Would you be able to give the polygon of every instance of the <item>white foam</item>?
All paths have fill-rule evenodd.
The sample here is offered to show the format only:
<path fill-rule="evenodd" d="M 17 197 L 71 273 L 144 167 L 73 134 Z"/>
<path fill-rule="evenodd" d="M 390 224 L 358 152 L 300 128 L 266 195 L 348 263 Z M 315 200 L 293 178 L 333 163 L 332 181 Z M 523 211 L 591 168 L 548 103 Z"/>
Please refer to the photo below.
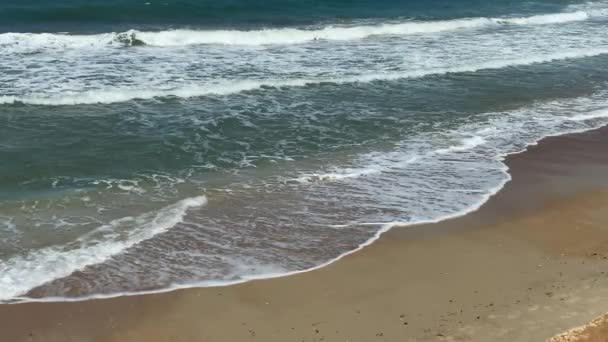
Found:
<path fill-rule="evenodd" d="M 375 175 L 397 169 L 401 169 L 427 155 L 411 156 L 386 153 L 379 157 L 368 155 L 367 158 L 371 160 L 369 164 L 362 168 L 337 168 L 329 172 L 321 173 L 306 174 L 290 180 L 301 183 L 311 183 L 327 181 L 339 181 Z M 459 144 L 432 151 L 434 153 L 441 155 L 466 151 L 473 149 L 488 142 L 481 136 L 475 136 L 467 137 L 460 140 Z"/>
<path fill-rule="evenodd" d="M 486 143 L 486 141 L 483 137 L 479 136 L 473 136 L 471 137 L 465 138 L 461 140 L 460 144 L 451 146 L 450 147 L 437 150 L 436 151 L 437 154 L 446 154 L 454 152 L 459 152 L 469 150 Z"/>
<path fill-rule="evenodd" d="M 605 1 L 600 1 L 594 2 L 590 1 L 586 1 L 586 2 L 575 4 L 570 5 L 566 7 L 566 11 L 573 12 L 577 12 L 582 11 L 587 13 L 591 17 L 603 17 L 608 16 L 608 9 L 606 8 L 607 2 Z"/>
<path fill-rule="evenodd" d="M 79 48 L 96 47 L 116 43 L 116 33 L 107 33 L 92 35 L 72 35 L 65 33 L 17 33 L 9 32 L 0 34 L 0 47 L 6 49 L 13 46 L 23 48 L 43 48 L 47 47 L 62 48 Z"/>
<path fill-rule="evenodd" d="M 577 121 L 583 121 L 601 118 L 605 118 L 608 117 L 608 110 L 604 109 L 600 110 L 598 110 L 590 112 L 591 113 L 581 114 L 575 115 L 568 118 L 568 120 Z"/>
<path fill-rule="evenodd" d="M 316 30 L 297 29 L 293 28 L 269 29 L 254 31 L 238 31 L 234 30 L 214 31 L 179 30 L 156 32 L 145 32 L 133 31 L 134 36 L 147 45 L 154 46 L 177 46 L 211 44 L 232 45 L 251 45 L 255 46 L 266 45 L 277 45 L 300 44 L 318 40 L 341 41 L 363 39 L 373 36 L 386 35 L 402 35 L 432 33 L 461 29 L 481 27 L 494 24 L 498 22 L 488 18 L 476 18 L 472 19 L 459 19 L 447 21 L 409 22 L 394 24 L 368 25 L 349 27 L 342 27 L 330 26 Z"/>
<path fill-rule="evenodd" d="M 154 212 L 146 213 L 136 217 L 126 217 L 113 221 L 94 230 L 82 236 L 71 245 L 49 247 L 32 252 L 26 255 L 13 257 L 7 260 L 0 260 L 0 301 L 7 300 L 23 294 L 31 289 L 58 278 L 66 277 L 75 271 L 80 270 L 89 265 L 101 263 L 133 246 L 168 230 L 182 221 L 189 209 L 205 205 L 207 201 L 206 197 L 200 196 L 185 199 Z M 127 225 L 125 236 L 121 237 L 118 231 Z"/>
<path fill-rule="evenodd" d="M 376 174 L 382 172 L 382 168 L 378 167 L 377 168 L 371 167 L 364 169 L 346 169 L 334 172 L 324 173 L 317 173 L 306 175 L 293 179 L 294 181 L 302 183 L 310 183 L 320 181 L 329 181 L 349 179 L 354 178 L 358 178 L 364 176 Z"/>
<path fill-rule="evenodd" d="M 6 246 L 18 246 L 20 241 L 23 236 L 23 232 L 18 229 L 14 218 L 7 216 L 0 216 L 0 248 L 4 248 Z"/>
<path fill-rule="evenodd" d="M 435 21 L 410 21 L 398 23 L 388 23 L 373 25 L 361 25 L 348 27 L 330 26 L 319 29 L 303 29 L 293 28 L 267 29 L 247 31 L 231 30 L 192 30 L 182 29 L 162 31 L 157 32 L 132 30 L 120 33 L 107 33 L 92 35 L 79 35 L 42 33 L 38 34 L 30 33 L 8 33 L 0 34 L 0 46 L 17 46 L 33 48 L 83 48 L 143 44 L 151 46 L 166 47 L 209 44 L 254 46 L 300 44 L 318 40 L 340 41 L 364 39 L 372 36 L 425 34 L 506 24 L 517 25 L 538 25 L 562 23 L 587 20 L 589 16 L 587 12 L 581 11 L 576 12 L 548 14 L 526 17 L 504 18 L 469 18 Z"/>
<path fill-rule="evenodd" d="M 206 95 L 225 95 L 244 91 L 257 89 L 264 86 L 302 86 L 306 84 L 307 80 L 281 81 L 255 81 L 240 80 L 231 82 L 206 84 L 202 85 L 193 84 L 167 89 L 139 89 L 135 88 L 129 89 L 108 89 L 94 90 L 82 92 L 71 92 L 54 95 L 11 96 L 0 96 L 0 104 L 24 103 L 26 104 L 56 106 L 63 105 L 94 104 L 105 104 L 121 102 L 137 99 L 150 99 L 160 97 L 174 97 L 187 98 Z"/>
<path fill-rule="evenodd" d="M 187 98 L 210 95 L 225 95 L 258 89 L 264 87 L 300 87 L 313 84 L 328 83 L 342 84 L 353 83 L 362 83 L 424 77 L 427 76 L 454 73 L 474 72 L 483 70 L 500 69 L 508 67 L 522 66 L 563 60 L 597 56 L 608 53 L 608 48 L 591 48 L 585 49 L 568 50 L 551 54 L 535 55 L 515 59 L 491 60 L 476 64 L 462 65 L 405 71 L 367 74 L 337 78 L 302 79 L 280 80 L 251 80 L 217 81 L 207 84 L 190 84 L 168 89 L 130 88 L 123 88 L 95 90 L 80 92 L 71 92 L 49 95 L 9 96 L 0 96 L 0 104 L 11 104 L 18 103 L 53 106 L 87 104 L 105 104 L 121 102 L 137 99 L 149 99 L 165 97 L 172 97 Z"/>
<path fill-rule="evenodd" d="M 96 185 L 105 185 L 105 189 L 111 189 L 115 187 L 126 192 L 141 194 L 146 193 L 146 190 L 140 186 L 139 181 L 135 180 L 119 179 L 107 178 L 109 179 L 102 179 L 96 180 L 91 182 L 91 184 Z"/>
<path fill-rule="evenodd" d="M 551 24 L 571 22 L 578 21 L 583 21 L 589 19 L 590 15 L 584 11 L 575 11 L 577 12 L 548 14 L 531 16 L 532 17 L 511 18 L 501 19 L 497 19 L 498 22 L 501 22 L 518 25 L 536 25 Z"/>
<path fill-rule="evenodd" d="M 311 183 L 327 181 L 339 181 L 359 178 L 361 177 L 377 175 L 395 168 L 402 168 L 409 164 L 418 160 L 420 156 L 411 156 L 398 153 L 384 153 L 381 158 L 379 158 L 364 167 L 358 168 L 335 168 L 329 172 L 319 173 L 305 174 L 289 180 L 300 183 Z M 390 159 L 390 166 L 385 161 L 386 159 Z M 372 156 L 368 156 L 373 160 L 376 159 Z"/>
<path fill-rule="evenodd" d="M 11 234 L 18 234 L 20 233 L 12 217 L 0 216 L 0 233 L 4 231 L 4 233 Z"/>

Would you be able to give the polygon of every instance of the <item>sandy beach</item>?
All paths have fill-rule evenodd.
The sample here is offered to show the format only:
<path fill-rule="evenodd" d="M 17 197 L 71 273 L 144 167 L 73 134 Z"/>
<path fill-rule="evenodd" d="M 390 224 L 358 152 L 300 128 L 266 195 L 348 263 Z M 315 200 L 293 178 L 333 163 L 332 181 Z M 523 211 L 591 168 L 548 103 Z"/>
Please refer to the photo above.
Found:
<path fill-rule="evenodd" d="M 0 340 L 13 342 L 28 341 L 137 341 L 412 341 L 544 341 L 570 328 L 582 325 L 608 311 L 608 212 L 604 209 L 608 203 L 608 128 L 595 131 L 545 139 L 525 152 L 507 158 L 513 180 L 479 210 L 466 216 L 438 223 L 393 229 L 372 245 L 325 268 L 288 277 L 255 281 L 234 286 L 180 290 L 168 293 L 76 302 L 31 303 L 0 306 Z M 593 338 L 583 341 L 606 341 L 605 329 L 598 320 Z"/>

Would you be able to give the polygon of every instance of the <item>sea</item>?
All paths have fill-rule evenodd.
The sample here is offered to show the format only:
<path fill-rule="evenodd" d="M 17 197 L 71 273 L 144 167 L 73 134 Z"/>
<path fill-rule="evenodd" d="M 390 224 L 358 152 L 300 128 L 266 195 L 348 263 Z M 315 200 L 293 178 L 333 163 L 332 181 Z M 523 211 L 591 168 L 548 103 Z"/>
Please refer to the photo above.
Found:
<path fill-rule="evenodd" d="M 0 302 L 65 301 L 167 291 L 182 288 L 224 285 L 309 271 L 327 265 L 374 242 L 383 232 L 456 217 L 476 210 L 511 179 L 503 159 L 548 136 L 588 130 L 608 124 L 608 1 L 541 0 L 1 0 L 0 5 Z"/>

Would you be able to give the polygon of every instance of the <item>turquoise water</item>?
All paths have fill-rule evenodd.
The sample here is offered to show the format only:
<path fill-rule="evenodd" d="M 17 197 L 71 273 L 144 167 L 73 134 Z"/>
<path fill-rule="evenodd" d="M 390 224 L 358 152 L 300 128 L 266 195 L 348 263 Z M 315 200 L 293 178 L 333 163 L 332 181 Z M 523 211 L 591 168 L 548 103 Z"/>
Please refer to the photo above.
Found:
<path fill-rule="evenodd" d="M 325 264 L 372 241 L 391 225 L 435 221 L 474 210 L 509 179 L 502 158 L 545 136 L 593 128 L 607 122 L 608 2 L 539 1 L 535 2 L 440 1 L 322 2 L 268 1 L 261 4 L 246 1 L 150 3 L 130 1 L 5 1 L 0 6 L 0 249 L 0 300 L 103 296 L 229 283 L 310 269 Z"/>

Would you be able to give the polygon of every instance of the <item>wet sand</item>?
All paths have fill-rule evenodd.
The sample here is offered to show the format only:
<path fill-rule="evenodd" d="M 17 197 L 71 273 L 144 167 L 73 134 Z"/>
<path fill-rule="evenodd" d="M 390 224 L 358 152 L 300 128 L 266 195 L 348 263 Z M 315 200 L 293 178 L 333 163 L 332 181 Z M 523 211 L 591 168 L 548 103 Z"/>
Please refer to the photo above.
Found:
<path fill-rule="evenodd" d="M 526 152 L 508 157 L 513 180 L 478 211 L 462 217 L 434 224 L 395 228 L 369 247 L 322 269 L 288 277 L 255 281 L 234 286 L 183 290 L 168 293 L 79 302 L 0 305 L 0 341 L 79 341 L 263 341 L 267 342 L 304 341 L 543 341 L 572 327 L 579 326 L 608 311 L 608 203 L 608 128 L 595 131 L 546 139 Z M 591 341 L 607 341 L 606 337 L 599 337 Z"/>

